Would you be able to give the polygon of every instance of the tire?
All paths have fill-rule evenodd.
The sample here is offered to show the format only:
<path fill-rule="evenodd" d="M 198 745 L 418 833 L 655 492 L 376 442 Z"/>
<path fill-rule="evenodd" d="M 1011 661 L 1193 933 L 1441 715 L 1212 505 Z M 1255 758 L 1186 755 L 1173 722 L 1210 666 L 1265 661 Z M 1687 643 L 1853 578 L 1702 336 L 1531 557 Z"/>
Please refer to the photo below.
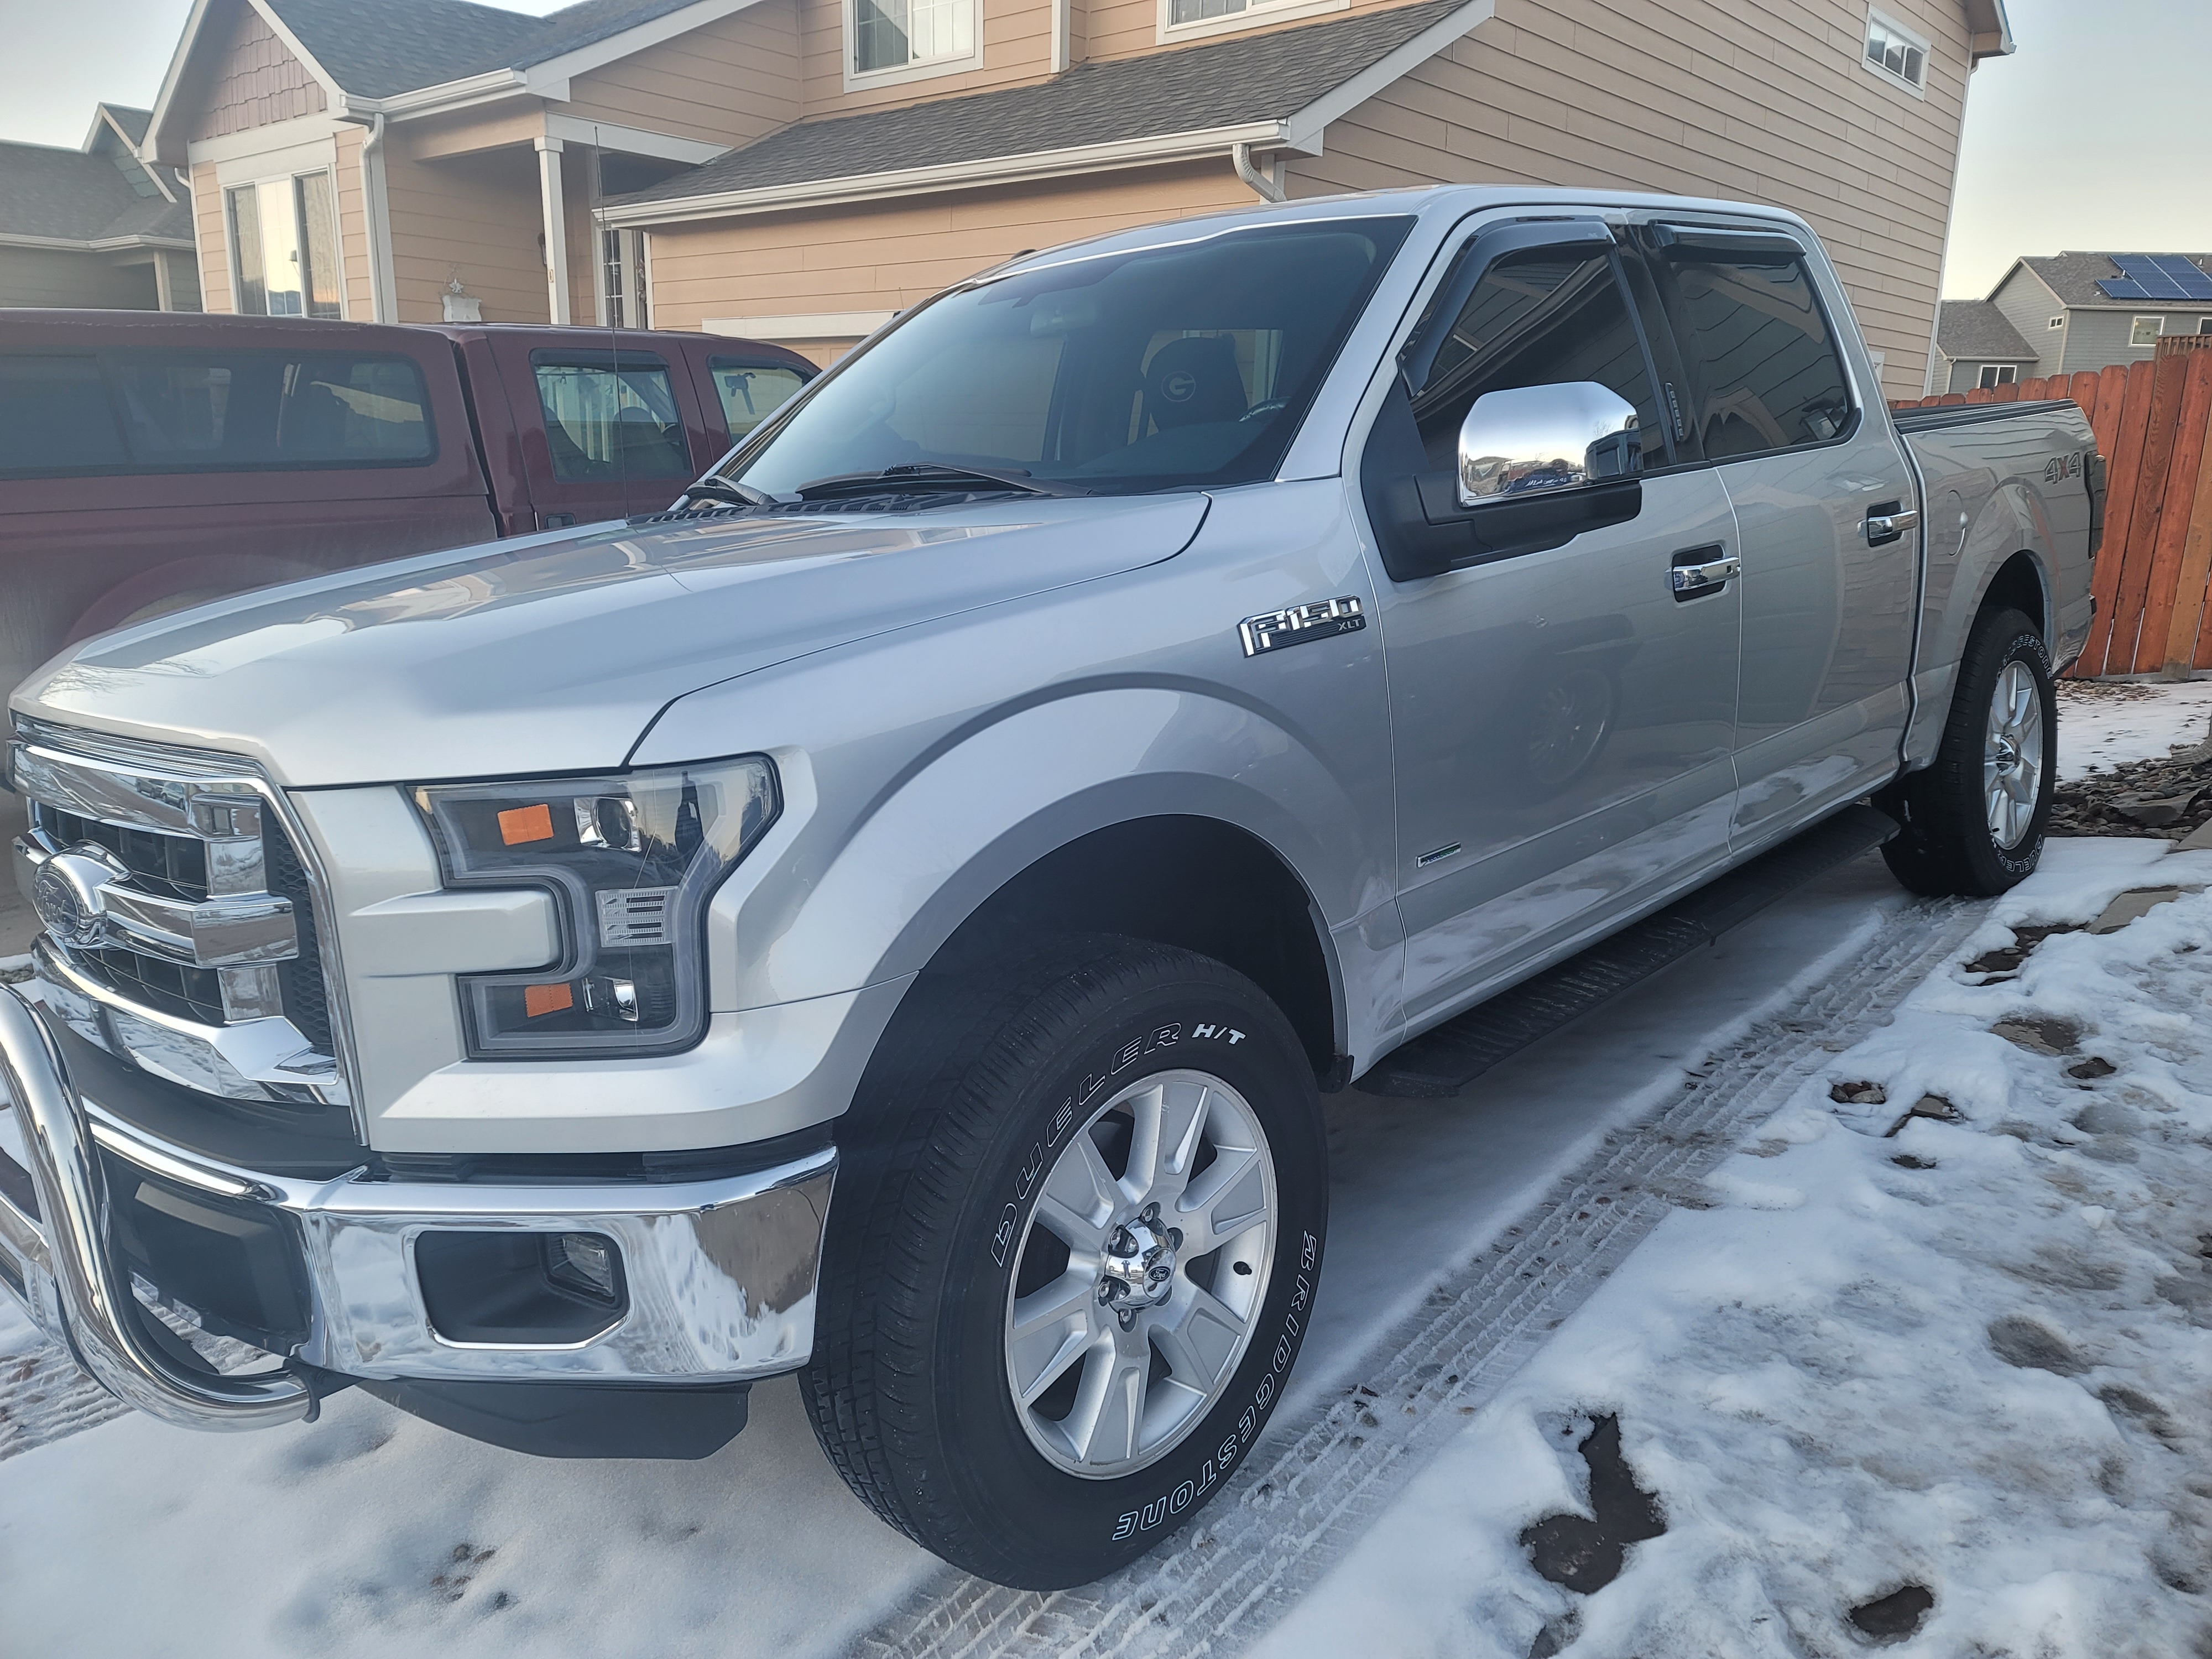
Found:
<path fill-rule="evenodd" d="M 1099 1577 L 1156 1547 L 1215 1497 L 1263 1430 L 1297 1353 L 1320 1269 L 1326 1229 L 1325 1145 L 1311 1061 L 1283 1015 L 1252 983 L 1219 963 L 1182 951 L 1109 937 L 1057 941 L 986 975 L 919 980 L 865 1077 L 848 1127 L 825 1249 L 814 1354 L 802 1380 L 819 1442 L 842 1477 L 883 1519 L 959 1568 L 1016 1589 L 1061 1589 Z M 1136 1127 L 1158 1115 L 1170 1152 L 1147 1220 L 1131 1195 L 1154 1164 Z M 1141 1381 L 1142 1419 L 1106 1408 Z M 1206 1251 L 1194 1248 L 1207 1220 L 1224 1228 Z"/>
<path fill-rule="evenodd" d="M 2008 607 L 1978 617 L 1967 642 L 1952 707 L 1933 766 L 1902 779 L 1878 799 L 1901 823 L 1900 833 L 1883 848 L 1884 857 L 1896 878 L 1912 892 L 1925 896 L 1992 896 L 2015 885 L 2037 868 L 2045 842 L 2057 770 L 2057 714 L 2050 658 L 2039 629 L 2027 616 Z M 2013 719 L 2001 722 L 1996 705 L 2002 687 Z M 2005 793 L 2002 808 L 1992 801 L 1993 790 Z"/>

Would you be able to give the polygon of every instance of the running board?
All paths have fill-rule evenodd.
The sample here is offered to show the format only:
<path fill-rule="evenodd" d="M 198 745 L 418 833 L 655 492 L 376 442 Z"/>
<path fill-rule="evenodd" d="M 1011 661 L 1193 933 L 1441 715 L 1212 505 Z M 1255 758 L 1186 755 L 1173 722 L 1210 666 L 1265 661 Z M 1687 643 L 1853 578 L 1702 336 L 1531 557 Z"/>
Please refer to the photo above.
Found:
<path fill-rule="evenodd" d="M 1871 805 L 1852 805 L 1621 931 L 1475 1006 L 1389 1054 L 1353 1085 L 1366 1092 L 1387 1097 L 1432 1098 L 1450 1096 L 1503 1060 L 1602 1006 L 1701 947 L 1708 946 L 1787 894 L 1892 838 L 1899 826 Z"/>

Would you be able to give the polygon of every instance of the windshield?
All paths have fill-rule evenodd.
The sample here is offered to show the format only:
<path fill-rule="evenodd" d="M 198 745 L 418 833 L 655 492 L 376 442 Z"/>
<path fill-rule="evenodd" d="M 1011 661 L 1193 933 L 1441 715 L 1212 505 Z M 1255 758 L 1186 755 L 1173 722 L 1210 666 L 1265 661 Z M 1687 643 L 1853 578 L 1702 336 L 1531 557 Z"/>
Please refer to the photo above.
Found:
<path fill-rule="evenodd" d="M 800 398 L 733 456 L 721 476 L 783 497 L 819 481 L 904 468 L 981 469 L 1107 494 L 1250 482 L 1272 475 L 1343 337 L 1413 221 L 1398 216 L 1295 222 L 1199 234 L 1181 244 L 1084 257 L 952 291 L 917 309 Z"/>

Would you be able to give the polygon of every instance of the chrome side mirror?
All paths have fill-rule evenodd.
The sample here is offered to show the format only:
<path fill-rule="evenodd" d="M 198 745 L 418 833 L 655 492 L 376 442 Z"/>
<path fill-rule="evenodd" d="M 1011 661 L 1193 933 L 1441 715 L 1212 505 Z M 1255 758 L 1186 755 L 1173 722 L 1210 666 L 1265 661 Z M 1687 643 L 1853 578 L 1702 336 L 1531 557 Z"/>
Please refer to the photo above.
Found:
<path fill-rule="evenodd" d="M 1641 465 L 1637 411 L 1625 398 L 1595 381 L 1540 386 L 1494 392 L 1478 398 L 1461 426 L 1458 447 L 1458 503 L 1470 507 L 1531 494 L 1577 489 L 1629 477 Z"/>

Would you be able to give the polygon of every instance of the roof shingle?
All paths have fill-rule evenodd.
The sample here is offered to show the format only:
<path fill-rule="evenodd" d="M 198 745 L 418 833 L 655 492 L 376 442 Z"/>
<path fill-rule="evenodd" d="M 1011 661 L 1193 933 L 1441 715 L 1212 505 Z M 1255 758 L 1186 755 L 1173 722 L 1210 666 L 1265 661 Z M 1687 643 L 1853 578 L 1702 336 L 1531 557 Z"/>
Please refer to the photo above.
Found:
<path fill-rule="evenodd" d="M 193 234 L 190 209 L 185 203 L 173 204 L 160 197 L 141 197 L 109 155 L 11 142 L 0 143 L 0 234 L 90 243 L 128 235 L 173 239 L 190 244 Z"/>
<path fill-rule="evenodd" d="M 597 42 L 691 3 L 694 0 L 585 0 L 538 18 L 461 0 L 272 0 L 273 8 L 312 57 L 344 90 L 366 97 L 385 97 L 503 69 L 529 67 Z"/>
<path fill-rule="evenodd" d="M 933 100 L 901 107 L 798 124 L 619 200 L 628 203 L 671 200 L 1060 149 L 1289 117 L 1464 6 L 1466 0 L 1421 0 L 1420 3 L 1367 12 L 1355 17 L 1131 58 L 1083 64 L 1045 82 L 981 94 Z"/>
<path fill-rule="evenodd" d="M 1954 362 L 1966 361 L 2029 362 L 2039 357 L 1993 302 L 1971 300 L 1942 301 L 1940 310 L 1937 342 L 1939 354 Z"/>

